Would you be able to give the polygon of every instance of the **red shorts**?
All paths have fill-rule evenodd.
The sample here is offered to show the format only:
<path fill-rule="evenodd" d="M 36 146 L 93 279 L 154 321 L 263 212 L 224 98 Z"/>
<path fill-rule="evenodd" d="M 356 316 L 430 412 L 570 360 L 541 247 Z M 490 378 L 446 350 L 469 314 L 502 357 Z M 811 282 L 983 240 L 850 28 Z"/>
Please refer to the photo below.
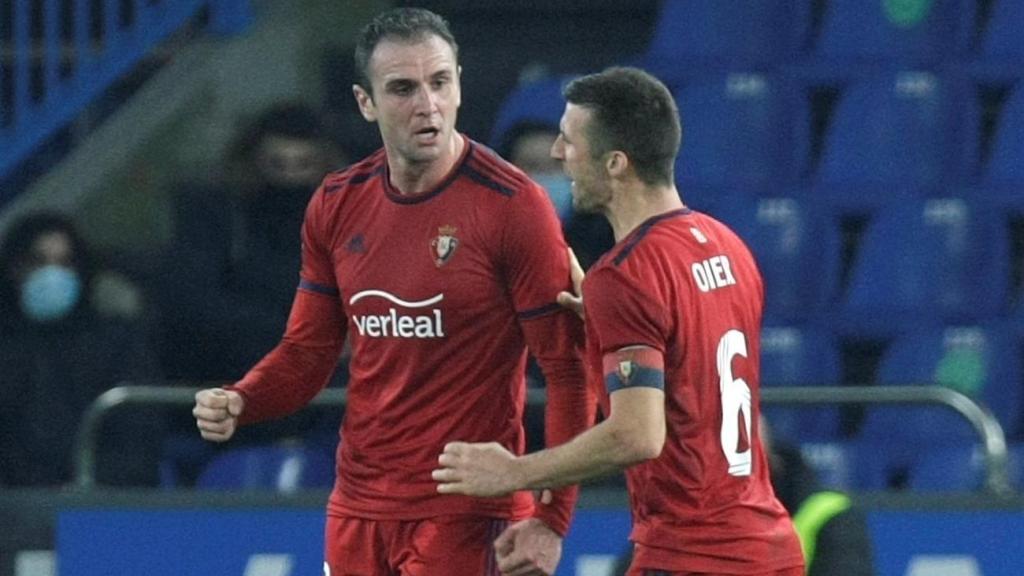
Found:
<path fill-rule="evenodd" d="M 328 515 L 325 530 L 325 576 L 498 576 L 493 542 L 508 525 L 508 520 L 471 516 L 448 516 L 409 521 L 375 520 L 348 517 L 342 518 Z"/>
<path fill-rule="evenodd" d="M 646 547 L 641 544 L 634 543 L 630 566 L 625 576 L 735 576 L 735 572 L 727 574 L 716 572 L 696 571 L 679 568 L 689 563 L 671 555 L 666 556 L 663 550 Z M 805 576 L 805 571 L 802 560 L 798 555 L 795 560 L 801 563 L 796 566 L 778 570 L 744 574 L 744 576 Z M 666 565 L 674 566 L 671 570 L 646 568 L 639 567 L 643 565 L 651 566 Z"/>
<path fill-rule="evenodd" d="M 727 576 L 721 575 L 705 573 L 687 572 L 675 572 L 652 570 L 631 567 L 625 576 Z M 752 576 L 804 576 L 805 572 L 803 567 L 796 567 Z"/>

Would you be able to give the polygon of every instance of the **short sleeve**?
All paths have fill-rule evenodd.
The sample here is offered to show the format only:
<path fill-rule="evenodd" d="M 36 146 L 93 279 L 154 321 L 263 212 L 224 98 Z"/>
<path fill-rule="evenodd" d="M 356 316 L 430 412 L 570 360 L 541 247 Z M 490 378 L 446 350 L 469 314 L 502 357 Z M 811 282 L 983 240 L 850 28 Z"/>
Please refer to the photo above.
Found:
<path fill-rule="evenodd" d="M 585 280 L 583 290 L 586 321 L 591 331 L 598 336 L 602 355 L 625 347 L 643 345 L 665 352 L 669 331 L 668 312 L 662 304 L 645 292 L 640 282 L 630 278 L 619 269 L 609 266 L 601 266 L 592 271 Z"/>

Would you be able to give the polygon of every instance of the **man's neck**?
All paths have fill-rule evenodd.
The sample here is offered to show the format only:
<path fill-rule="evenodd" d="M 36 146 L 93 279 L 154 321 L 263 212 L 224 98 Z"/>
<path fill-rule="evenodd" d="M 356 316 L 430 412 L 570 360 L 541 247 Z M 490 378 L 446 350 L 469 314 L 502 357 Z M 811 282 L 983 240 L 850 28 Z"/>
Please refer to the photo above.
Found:
<path fill-rule="evenodd" d="M 391 184 L 401 195 L 409 195 L 427 192 L 435 188 L 451 171 L 461 156 L 467 143 L 461 134 L 456 133 L 444 154 L 432 161 L 419 163 L 409 163 L 396 154 L 388 153 L 388 163 Z"/>
<path fill-rule="evenodd" d="M 674 185 L 652 187 L 639 183 L 626 189 L 621 190 L 616 193 L 606 212 L 606 216 L 614 232 L 615 241 L 619 242 L 644 222 L 654 216 L 679 209 L 685 208 Z"/>

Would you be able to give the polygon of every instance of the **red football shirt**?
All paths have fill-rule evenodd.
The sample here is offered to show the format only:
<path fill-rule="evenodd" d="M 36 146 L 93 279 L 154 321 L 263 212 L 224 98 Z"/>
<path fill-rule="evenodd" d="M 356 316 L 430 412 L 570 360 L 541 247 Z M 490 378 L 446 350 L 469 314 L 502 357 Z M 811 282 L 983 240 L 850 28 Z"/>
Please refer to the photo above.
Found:
<path fill-rule="evenodd" d="M 640 567 L 715 573 L 757 573 L 801 565 L 801 550 L 790 519 L 772 491 L 766 459 L 756 429 L 759 407 L 759 334 L 763 303 L 763 284 L 751 252 L 733 232 L 705 214 L 683 209 L 650 218 L 620 242 L 589 271 L 584 286 L 589 367 L 600 371 L 604 355 L 629 346 L 644 345 L 664 354 L 667 437 L 660 457 L 629 468 L 626 472 L 634 523 L 631 539 L 643 545 L 636 559 Z M 609 410 L 608 393 L 602 394 L 602 408 Z"/>
<path fill-rule="evenodd" d="M 558 292 L 570 288 L 566 244 L 547 194 L 524 174 L 481 145 L 466 139 L 465 153 L 435 190 L 404 196 L 391 187 L 384 150 L 342 172 L 327 177 L 310 202 L 304 226 L 301 282 L 283 343 L 237 385 L 247 398 L 245 421 L 277 416 L 298 408 L 322 387 L 347 331 L 352 347 L 348 401 L 338 452 L 338 478 L 329 503 L 329 512 L 372 519 L 411 519 L 463 513 L 512 518 L 529 515 L 533 506 L 529 492 L 497 500 L 438 494 L 431 474 L 446 441 L 495 441 L 520 454 L 524 448 L 525 359 L 528 344 L 546 374 L 549 393 L 556 397 L 549 421 L 549 445 L 566 441 L 586 428 L 594 411 L 584 383 L 581 351 L 584 331 L 575 315 L 554 303 Z M 540 514 L 557 530 L 565 532 L 576 491 L 561 490 L 556 504 Z"/>

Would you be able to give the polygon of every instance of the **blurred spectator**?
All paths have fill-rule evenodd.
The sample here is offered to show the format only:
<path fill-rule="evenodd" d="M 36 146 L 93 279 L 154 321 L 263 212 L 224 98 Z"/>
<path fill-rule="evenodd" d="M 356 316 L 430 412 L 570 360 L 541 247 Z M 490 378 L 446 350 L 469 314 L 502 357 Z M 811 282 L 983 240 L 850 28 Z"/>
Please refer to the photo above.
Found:
<path fill-rule="evenodd" d="M 281 103 L 262 112 L 239 135 L 227 154 L 223 176 L 212 182 L 185 182 L 173 194 L 174 241 L 161 259 L 161 270 L 154 288 L 162 311 L 162 362 L 169 378 L 199 381 L 236 379 L 276 344 L 283 329 L 298 281 L 301 225 L 308 200 L 326 173 L 347 163 L 317 112 L 303 104 Z"/>
<path fill-rule="evenodd" d="M 92 400 L 109 388 L 126 381 L 140 382 L 158 377 L 157 361 L 147 342 L 147 334 L 136 318 L 142 306 L 138 291 L 125 279 L 99 267 L 69 218 L 58 214 L 40 213 L 24 217 L 11 225 L 0 249 L 0 389 L 0 484 L 19 486 L 59 485 L 71 480 L 73 443 L 81 417 Z M 100 433 L 97 480 L 104 485 L 151 485 L 156 484 L 159 418 L 145 411 L 115 412 Z"/>
<path fill-rule="evenodd" d="M 574 213 L 572 209 L 572 182 L 563 171 L 560 162 L 551 157 L 551 148 L 559 132 L 557 126 L 536 122 L 525 122 L 514 125 L 502 138 L 501 154 L 528 174 L 546 189 L 563 224 L 563 230 L 567 241 L 575 252 L 585 270 L 615 243 L 611 228 L 604 216 L 600 214 Z"/>
<path fill-rule="evenodd" d="M 760 425 L 762 442 L 768 458 L 772 483 L 778 498 L 793 518 L 804 553 L 808 576 L 823 576 L 841 574 L 845 576 L 870 576 L 874 574 L 872 547 L 865 515 L 849 495 L 836 491 L 821 489 L 812 468 L 806 463 L 797 447 L 785 445 L 775 441 L 765 420 L 761 418 Z"/>
<path fill-rule="evenodd" d="M 330 135 L 326 121 L 312 107 L 286 101 L 263 110 L 238 133 L 223 159 L 223 173 L 207 181 L 183 181 L 173 193 L 173 241 L 160 259 L 152 287 L 160 309 L 160 352 L 163 369 L 168 378 L 193 385 L 237 379 L 279 342 L 299 280 L 301 227 L 307 203 L 326 173 L 344 166 L 348 160 Z M 163 484 L 191 486 L 217 448 L 199 439 L 191 416 L 184 411 L 169 422 L 171 432 L 165 445 Z M 324 411 L 307 411 L 282 421 L 246 428 L 238 442 L 261 444 L 297 436 L 334 445 L 337 441 L 337 414 Z M 343 367 L 336 372 L 335 382 L 344 382 L 348 371 Z"/>

